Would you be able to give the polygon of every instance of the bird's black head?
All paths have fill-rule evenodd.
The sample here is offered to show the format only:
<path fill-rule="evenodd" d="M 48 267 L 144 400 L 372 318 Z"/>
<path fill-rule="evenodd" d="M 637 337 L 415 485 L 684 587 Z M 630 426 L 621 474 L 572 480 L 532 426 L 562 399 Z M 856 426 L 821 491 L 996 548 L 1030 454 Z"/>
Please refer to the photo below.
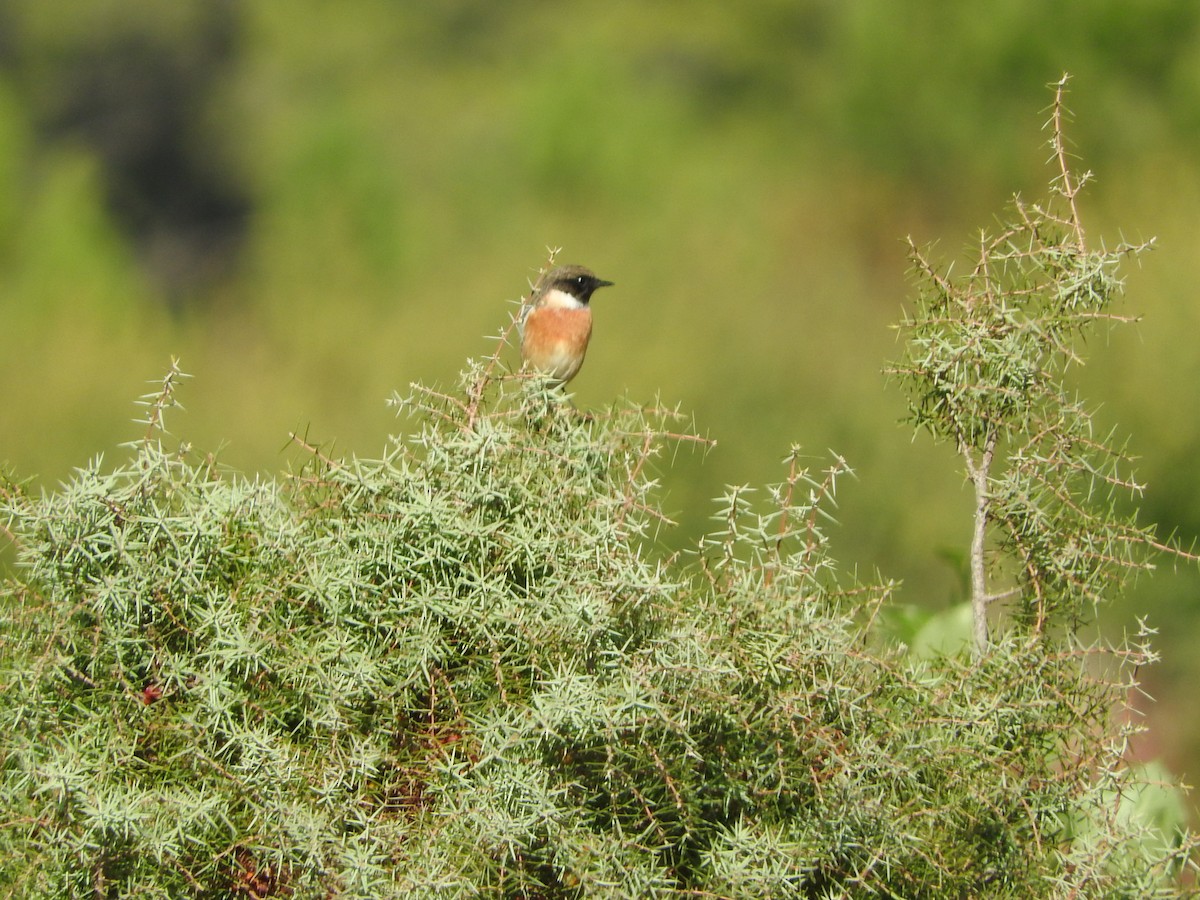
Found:
<path fill-rule="evenodd" d="M 547 273 L 540 279 L 537 290 L 539 294 L 555 289 L 570 295 L 582 303 L 588 303 L 592 294 L 600 287 L 611 286 L 613 282 L 601 279 L 590 270 L 584 267 L 575 265 L 568 265 L 555 268 Z"/>

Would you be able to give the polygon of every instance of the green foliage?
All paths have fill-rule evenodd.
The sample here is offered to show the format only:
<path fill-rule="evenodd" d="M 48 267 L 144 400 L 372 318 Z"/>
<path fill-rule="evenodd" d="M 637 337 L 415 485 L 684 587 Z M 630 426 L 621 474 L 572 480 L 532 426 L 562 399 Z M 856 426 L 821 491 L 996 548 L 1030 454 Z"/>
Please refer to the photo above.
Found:
<path fill-rule="evenodd" d="M 720 896 L 724 897 L 1171 896 L 1188 848 L 1173 822 L 1151 831 L 1139 814 L 1111 817 L 1112 796 L 1140 783 L 1101 734 L 1115 733 L 1108 712 L 1132 669 L 1111 682 L 1090 674 L 1083 655 L 1005 640 L 980 665 L 870 650 L 871 624 L 890 590 L 838 576 L 824 531 L 844 462 L 811 472 L 796 451 L 762 509 L 747 488 L 730 488 L 694 561 L 653 559 L 645 540 L 663 521 L 653 496 L 663 451 L 698 439 L 675 427 L 676 414 L 619 403 L 601 414 L 582 414 L 540 380 L 495 375 L 495 360 L 472 366 L 451 394 L 418 387 L 404 402 L 416 428 L 375 460 L 335 460 L 310 446 L 298 471 L 281 481 L 244 477 L 167 440 L 163 417 L 173 408 L 180 374 L 174 368 L 147 402 L 146 432 L 130 460 L 105 471 L 98 459 L 57 492 L 34 497 L 9 483 L 3 507 L 23 572 L 4 585 L 0 717 L 0 889 L 10 897 Z"/>
<path fill-rule="evenodd" d="M 1022 623 L 1038 635 L 1054 622 L 1074 627 L 1090 607 L 1118 592 L 1128 571 L 1150 567 L 1146 552 L 1156 544 L 1153 533 L 1120 505 L 1123 497 L 1143 490 L 1130 476 L 1131 461 L 1111 434 L 1097 434 L 1091 409 L 1077 397 L 1066 379 L 1068 367 L 1082 364 L 1082 342 L 1099 324 L 1128 321 L 1111 310 L 1123 287 L 1116 273 L 1122 259 L 1147 247 L 1122 244 L 1114 249 L 1089 249 L 1075 201 L 1089 174 L 1077 178 L 1069 168 L 1062 126 L 1065 77 L 1058 85 L 1050 122 L 1052 158 L 1058 167 L 1049 204 L 1029 206 L 1017 198 L 1012 220 L 996 236 L 980 235 L 978 262 L 963 276 L 942 275 L 913 246 L 918 292 L 914 310 L 901 325 L 907 336 L 904 357 L 892 367 L 908 394 L 911 421 L 940 441 L 952 443 L 961 455 L 976 492 L 975 537 L 971 552 L 972 599 L 977 645 L 986 648 L 987 608 L 994 600 L 1019 595 Z M 988 573 L 1007 565 L 1015 572 L 1017 588 L 1001 593 L 990 590 Z"/>

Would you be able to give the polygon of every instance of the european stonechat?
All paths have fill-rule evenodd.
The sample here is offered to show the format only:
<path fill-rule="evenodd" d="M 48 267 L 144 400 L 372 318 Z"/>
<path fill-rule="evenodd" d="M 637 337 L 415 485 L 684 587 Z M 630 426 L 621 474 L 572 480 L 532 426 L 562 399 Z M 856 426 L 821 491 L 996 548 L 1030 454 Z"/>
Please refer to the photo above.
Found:
<path fill-rule="evenodd" d="M 614 283 L 601 279 L 588 269 L 580 266 L 570 265 L 555 268 L 539 278 L 519 325 L 522 357 L 528 367 L 551 377 L 561 384 L 566 384 L 577 374 L 583 364 L 592 329 L 592 315 L 589 304 L 592 295 L 599 287 L 610 286 Z"/>

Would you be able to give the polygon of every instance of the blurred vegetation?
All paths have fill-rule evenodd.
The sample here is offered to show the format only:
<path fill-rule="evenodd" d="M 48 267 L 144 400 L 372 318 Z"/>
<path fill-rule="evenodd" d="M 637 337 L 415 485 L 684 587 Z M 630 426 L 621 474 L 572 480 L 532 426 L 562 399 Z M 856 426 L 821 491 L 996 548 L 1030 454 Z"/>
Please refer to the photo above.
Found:
<path fill-rule="evenodd" d="M 790 442 L 845 455 L 859 477 L 842 491 L 836 554 L 904 579 L 900 601 L 939 609 L 962 597 L 971 499 L 947 452 L 912 449 L 901 397 L 879 375 L 907 292 L 904 236 L 921 244 L 986 225 L 1011 193 L 1046 183 L 1037 108 L 1049 102 L 1045 84 L 1073 72 L 1076 150 L 1097 174 L 1084 215 L 1110 243 L 1158 236 L 1158 248 L 1128 280 L 1129 303 L 1146 321 L 1108 339 L 1077 378 L 1134 437 L 1147 517 L 1188 544 L 1200 533 L 1200 424 L 1196 215 L 1200 192 L 1200 7 L 1172 2 L 1001 0 L 984 8 L 921 2 L 597 3 L 439 3 L 296 3 L 0 0 L 0 459 L 49 485 L 126 436 L 127 401 L 176 354 L 198 379 L 189 394 L 189 436 L 240 469 L 277 468 L 290 430 L 347 452 L 376 453 L 394 424 L 383 398 L 412 381 L 450 381 L 466 355 L 484 355 L 550 244 L 618 283 L 596 306 L 596 336 L 584 371 L 573 384 L 580 407 L 606 407 L 618 395 L 682 405 L 719 444 L 703 458 L 685 453 L 669 473 L 667 508 L 681 524 L 661 538 L 676 547 L 700 535 L 723 484 L 771 481 Z M 1163 664 L 1149 674 L 1154 747 L 1176 771 L 1200 773 L 1200 720 L 1195 693 L 1200 578 L 1166 570 L 1142 579 L 1105 626 L 1118 633 L 1142 615 L 1159 629 Z"/>

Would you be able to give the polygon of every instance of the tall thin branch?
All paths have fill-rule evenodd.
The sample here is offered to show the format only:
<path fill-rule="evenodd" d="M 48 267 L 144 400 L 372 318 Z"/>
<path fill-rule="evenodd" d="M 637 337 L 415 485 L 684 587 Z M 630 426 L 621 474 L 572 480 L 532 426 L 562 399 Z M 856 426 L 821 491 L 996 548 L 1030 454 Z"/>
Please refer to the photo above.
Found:
<path fill-rule="evenodd" d="M 975 492 L 976 506 L 974 517 L 974 528 L 970 553 L 971 597 L 974 642 L 978 655 L 985 654 L 988 644 L 987 608 L 992 599 L 988 592 L 985 551 L 987 528 L 991 499 L 989 489 L 989 474 L 996 445 L 996 432 L 992 429 L 987 436 L 982 454 L 978 462 L 974 461 L 969 448 L 963 446 L 962 451 Z"/>
<path fill-rule="evenodd" d="M 1052 135 L 1051 142 L 1060 171 L 1062 195 L 1069 205 L 1071 216 L 1070 223 L 1074 229 L 1077 247 L 1082 253 L 1086 248 L 1084 234 L 1076 203 L 1076 198 L 1080 185 L 1088 179 L 1086 173 L 1078 182 L 1073 183 L 1068 158 L 1063 120 L 1065 113 L 1064 97 L 1070 77 L 1065 73 L 1057 83 L 1052 112 Z"/>

